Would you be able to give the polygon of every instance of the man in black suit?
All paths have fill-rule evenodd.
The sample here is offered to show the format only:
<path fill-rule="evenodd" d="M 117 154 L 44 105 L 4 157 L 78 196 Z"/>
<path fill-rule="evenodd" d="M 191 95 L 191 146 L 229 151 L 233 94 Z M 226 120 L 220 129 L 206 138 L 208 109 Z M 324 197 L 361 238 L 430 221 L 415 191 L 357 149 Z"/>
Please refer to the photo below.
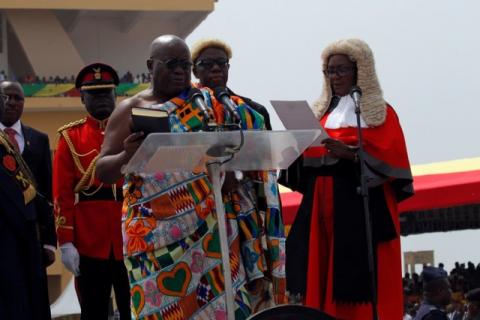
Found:
<path fill-rule="evenodd" d="M 13 144 L 9 140 L 8 136 L 0 129 L 0 319 L 21 319 L 44 320 L 50 319 L 50 311 L 47 290 L 47 282 L 45 269 L 42 257 L 41 245 L 38 235 L 36 208 L 35 204 L 36 192 L 35 184 L 27 166 Z M 4 112 L 5 102 L 8 98 L 0 91 L 0 119 Z"/>
<path fill-rule="evenodd" d="M 0 130 L 3 130 L 17 150 L 21 154 L 32 174 L 37 187 L 37 196 L 34 201 L 37 213 L 41 240 L 43 247 L 44 262 L 46 267 L 52 264 L 55 259 L 55 252 L 57 240 L 56 236 L 52 203 L 52 165 L 48 135 L 25 125 L 19 121 L 23 112 L 25 99 L 23 88 L 19 83 L 6 81 L 0 83 L 0 88 L 8 99 L 5 103 L 4 113 L 0 120 Z"/>

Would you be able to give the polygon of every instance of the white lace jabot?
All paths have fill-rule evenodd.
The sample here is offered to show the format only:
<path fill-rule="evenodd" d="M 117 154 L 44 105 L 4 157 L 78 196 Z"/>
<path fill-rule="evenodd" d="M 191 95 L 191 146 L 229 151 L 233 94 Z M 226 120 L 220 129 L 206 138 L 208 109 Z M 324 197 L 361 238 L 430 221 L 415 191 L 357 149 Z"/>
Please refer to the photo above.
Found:
<path fill-rule="evenodd" d="M 350 95 L 345 96 L 341 97 L 337 105 L 334 109 L 328 116 L 328 118 L 325 124 L 325 128 L 334 129 L 350 127 L 357 127 L 357 123 L 355 111 L 355 105 L 354 101 Z M 364 128 L 368 127 L 361 116 L 361 127 Z"/>

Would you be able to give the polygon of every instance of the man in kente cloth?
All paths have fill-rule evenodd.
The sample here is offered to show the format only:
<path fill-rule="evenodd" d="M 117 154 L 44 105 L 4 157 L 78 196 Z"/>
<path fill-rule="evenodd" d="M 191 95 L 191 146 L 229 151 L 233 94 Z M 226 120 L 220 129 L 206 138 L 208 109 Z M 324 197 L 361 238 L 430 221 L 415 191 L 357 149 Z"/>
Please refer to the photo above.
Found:
<path fill-rule="evenodd" d="M 132 303 L 132 313 L 136 319 L 167 318 L 174 315 L 178 319 L 221 319 L 226 317 L 224 286 L 218 228 L 211 182 L 205 173 L 179 172 L 158 172 L 154 174 L 129 173 L 125 177 L 123 218 L 124 256 L 130 279 Z M 252 313 L 251 298 L 260 294 L 257 289 L 266 277 L 273 282 L 273 296 L 276 302 L 284 302 L 285 283 L 284 262 L 285 255 L 284 248 L 285 237 L 278 201 L 278 192 L 275 175 L 269 172 L 244 173 L 244 179 L 222 191 L 229 233 L 230 260 L 235 298 L 235 319 L 244 319 Z M 182 39 L 171 35 L 158 36 L 152 43 L 147 66 L 152 75 L 152 82 L 149 88 L 122 102 L 114 112 L 107 127 L 105 140 L 97 166 L 97 172 L 100 178 L 107 182 L 114 181 L 121 176 L 121 167 L 128 162 L 143 140 L 145 134 L 133 131 L 131 113 L 132 107 L 140 107 L 162 110 L 168 113 L 170 131 L 180 133 L 202 130 L 202 118 L 200 109 L 195 102 L 188 101 L 192 63 L 188 47 Z M 231 97 L 237 106 L 243 129 L 264 130 L 263 118 L 239 98 Z M 209 90 L 203 87 L 202 91 L 212 119 L 219 125 L 230 122 L 230 116 Z"/>

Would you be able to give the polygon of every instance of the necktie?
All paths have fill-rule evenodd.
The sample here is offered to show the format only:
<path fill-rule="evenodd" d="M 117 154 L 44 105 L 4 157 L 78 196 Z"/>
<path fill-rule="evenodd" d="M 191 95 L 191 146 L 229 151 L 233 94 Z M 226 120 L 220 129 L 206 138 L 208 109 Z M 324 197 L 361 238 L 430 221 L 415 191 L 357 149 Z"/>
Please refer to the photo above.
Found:
<path fill-rule="evenodd" d="M 20 151 L 18 142 L 17 141 L 15 135 L 16 135 L 16 131 L 14 129 L 10 128 L 5 128 L 4 131 L 7 135 L 11 143 L 12 143 L 18 153 Z"/>

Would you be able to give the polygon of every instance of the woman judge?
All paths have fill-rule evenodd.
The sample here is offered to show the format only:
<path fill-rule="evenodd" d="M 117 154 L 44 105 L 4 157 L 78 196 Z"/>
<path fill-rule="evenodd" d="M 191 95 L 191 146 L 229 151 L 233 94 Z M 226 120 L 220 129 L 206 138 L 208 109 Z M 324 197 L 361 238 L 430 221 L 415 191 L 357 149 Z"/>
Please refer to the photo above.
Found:
<path fill-rule="evenodd" d="M 356 84 L 363 92 L 360 102 L 364 155 L 367 167 L 376 280 L 377 284 L 378 310 L 380 319 L 401 319 L 403 309 L 399 226 L 397 203 L 413 194 L 412 179 L 403 133 L 397 116 L 392 107 L 385 101 L 376 75 L 372 51 L 366 43 L 356 38 L 336 42 L 328 46 L 322 55 L 325 80 L 322 95 L 313 106 L 320 122 L 330 136 L 321 147 L 310 147 L 284 174 L 282 183 L 303 194 L 302 202 L 287 241 L 287 287 L 291 295 L 304 297 L 305 303 L 341 319 L 372 319 L 370 282 L 364 214 L 362 198 L 357 191 L 360 184 L 360 168 L 358 152 L 358 133 L 354 102 L 349 93 Z"/>

